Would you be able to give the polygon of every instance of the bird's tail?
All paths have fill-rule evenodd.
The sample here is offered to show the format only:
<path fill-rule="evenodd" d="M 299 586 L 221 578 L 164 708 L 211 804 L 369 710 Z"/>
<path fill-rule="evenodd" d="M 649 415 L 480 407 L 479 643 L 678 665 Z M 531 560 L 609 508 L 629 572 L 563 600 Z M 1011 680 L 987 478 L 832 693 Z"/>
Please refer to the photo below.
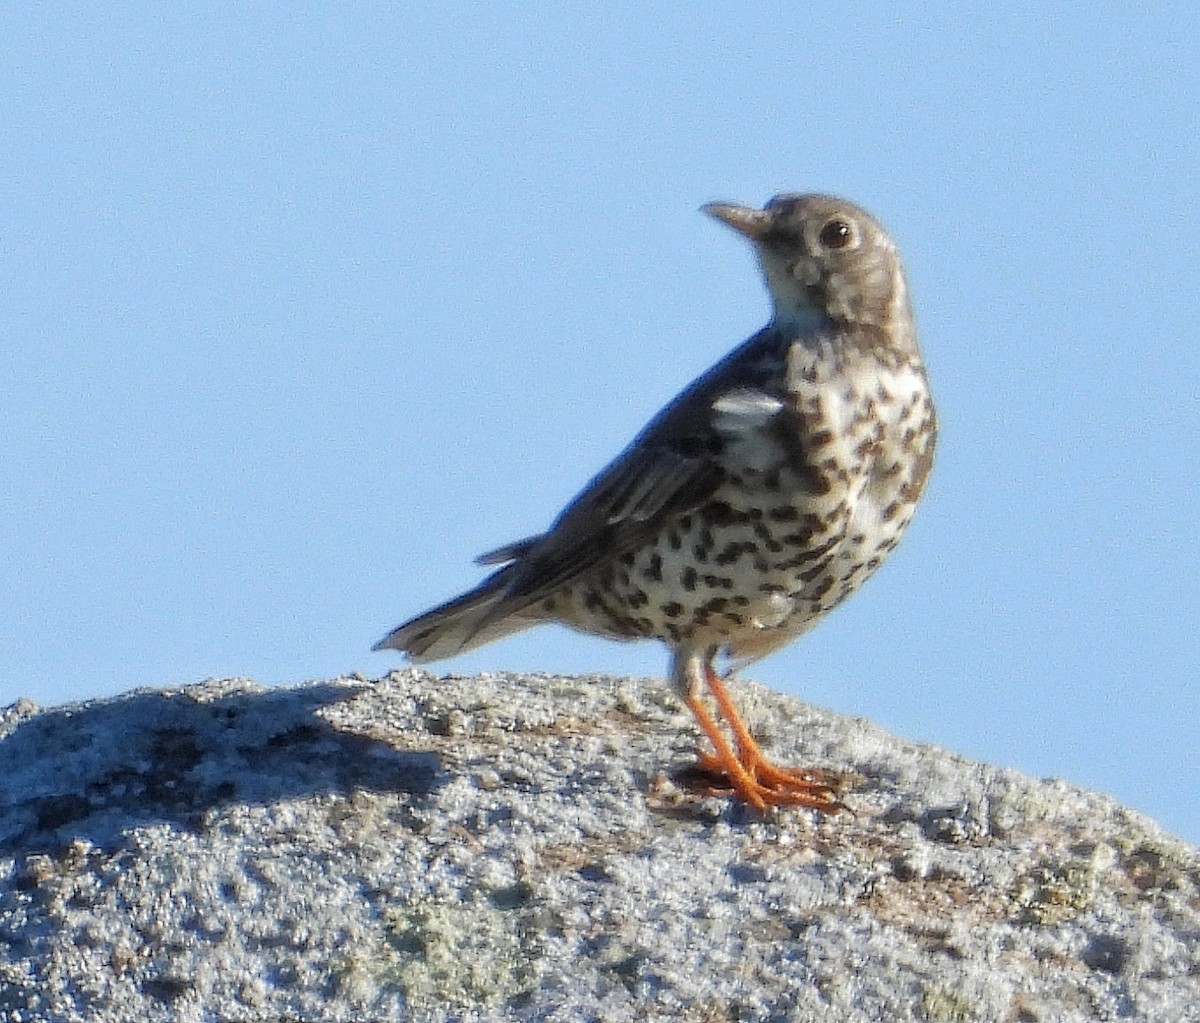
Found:
<path fill-rule="evenodd" d="M 397 627 L 375 645 L 374 650 L 392 649 L 402 652 L 414 663 L 432 662 L 454 656 L 537 624 L 537 617 L 500 612 L 499 606 L 504 599 L 503 587 L 497 585 L 494 576 L 476 588 Z"/>

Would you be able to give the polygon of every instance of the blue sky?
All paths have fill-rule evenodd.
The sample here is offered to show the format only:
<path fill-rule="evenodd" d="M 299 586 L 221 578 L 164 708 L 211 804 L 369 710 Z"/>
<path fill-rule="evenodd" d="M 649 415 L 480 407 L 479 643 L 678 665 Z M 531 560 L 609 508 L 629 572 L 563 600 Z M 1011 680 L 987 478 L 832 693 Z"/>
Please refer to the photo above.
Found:
<path fill-rule="evenodd" d="M 1200 841 L 1200 551 L 1196 527 L 1200 494 L 1200 131 L 1199 15 L 1186 5 L 1049 4 L 972 16 L 956 5 L 902 3 L 844 13 L 844 5 L 531 4 L 524 17 L 487 5 L 113 5 L 6 12 L 0 40 L 0 317 L 0 472 L 0 705 L 23 695 L 48 704 L 231 674 L 279 684 L 396 666 L 369 646 L 399 621 L 477 581 L 473 555 L 538 530 L 684 384 L 764 323 L 768 305 L 747 245 L 696 210 L 709 199 L 760 203 L 779 190 L 828 190 L 862 203 L 889 226 L 904 256 L 944 430 L 931 488 L 902 546 L 874 580 L 814 632 L 748 672 L 778 690 L 981 759 L 1102 789 Z M 668 657 L 656 644 L 618 645 L 546 627 L 444 665 L 454 672 L 510 669 L 662 676 Z"/>

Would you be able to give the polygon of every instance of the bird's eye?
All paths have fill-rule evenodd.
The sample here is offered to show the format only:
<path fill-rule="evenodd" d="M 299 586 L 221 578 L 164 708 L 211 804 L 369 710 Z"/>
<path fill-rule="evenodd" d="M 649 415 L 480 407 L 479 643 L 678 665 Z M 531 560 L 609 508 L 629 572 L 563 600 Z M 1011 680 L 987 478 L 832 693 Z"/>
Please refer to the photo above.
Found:
<path fill-rule="evenodd" d="M 852 239 L 852 228 L 844 219 L 833 219 L 826 223 L 820 231 L 819 238 L 822 245 L 828 249 L 839 249 L 845 247 Z"/>

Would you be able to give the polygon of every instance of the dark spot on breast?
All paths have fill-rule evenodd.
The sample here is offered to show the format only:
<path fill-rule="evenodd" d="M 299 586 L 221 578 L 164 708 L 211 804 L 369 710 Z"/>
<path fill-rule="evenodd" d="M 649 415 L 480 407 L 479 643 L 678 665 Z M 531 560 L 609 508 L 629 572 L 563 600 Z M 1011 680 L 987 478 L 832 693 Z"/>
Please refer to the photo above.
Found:
<path fill-rule="evenodd" d="M 662 556 L 654 552 L 649 558 L 649 562 L 642 574 L 647 581 L 658 582 L 662 582 Z"/>
<path fill-rule="evenodd" d="M 725 502 L 714 502 L 703 507 L 700 512 L 702 519 L 708 526 L 721 527 L 744 523 L 748 517 L 747 513 L 735 509 Z"/>
<path fill-rule="evenodd" d="M 821 496 L 827 494 L 832 489 L 832 484 L 828 476 L 813 467 L 810 471 L 806 472 L 804 477 L 806 484 L 806 489 L 815 496 Z"/>
<path fill-rule="evenodd" d="M 900 494 L 902 500 L 911 504 L 915 504 L 920 497 L 924 486 L 924 476 L 918 480 L 915 478 L 908 481 L 901 487 Z"/>
<path fill-rule="evenodd" d="M 686 591 L 691 592 L 695 591 L 697 584 L 697 573 L 694 568 L 688 567 L 682 573 L 680 578 L 681 584 Z"/>
<path fill-rule="evenodd" d="M 672 601 L 662 605 L 661 609 L 664 615 L 673 618 L 677 617 L 682 614 L 683 608 L 680 603 Z"/>
<path fill-rule="evenodd" d="M 879 448 L 879 441 L 872 437 L 868 437 L 858 444 L 854 450 L 855 454 L 860 458 L 865 459 L 872 455 Z"/>
<path fill-rule="evenodd" d="M 820 561 L 815 565 L 797 574 L 797 576 L 803 583 L 810 583 L 824 572 L 828 568 L 828 563 L 824 561 Z"/>
<path fill-rule="evenodd" d="M 767 513 L 768 518 L 776 522 L 789 522 L 794 521 L 799 518 L 799 512 L 793 505 L 785 505 L 770 509 Z"/>
<path fill-rule="evenodd" d="M 720 565 L 726 565 L 735 563 L 740 559 L 743 553 L 752 554 L 757 550 L 756 545 L 749 541 L 731 541 L 714 557 L 714 563 Z"/>
<path fill-rule="evenodd" d="M 835 584 L 835 580 L 833 576 L 829 575 L 824 577 L 811 592 L 812 596 L 816 598 L 822 597 L 832 589 Z"/>
<path fill-rule="evenodd" d="M 630 616 L 622 615 L 605 608 L 605 613 L 609 621 L 611 631 L 615 634 L 626 636 L 638 636 L 653 632 L 651 625 L 644 629 L 639 625 L 638 620 Z"/>
<path fill-rule="evenodd" d="M 784 535 L 782 538 L 783 543 L 792 547 L 807 547 L 812 541 L 814 534 L 812 530 L 806 528 Z"/>
<path fill-rule="evenodd" d="M 792 558 L 776 564 L 776 569 L 785 570 L 796 568 L 805 563 L 822 557 L 830 552 L 839 541 L 839 537 L 835 536 L 827 542 L 816 547 L 803 550 Z M 800 579 L 809 580 L 822 571 L 824 563 L 820 561 L 816 567 L 808 570 L 800 575 Z"/>

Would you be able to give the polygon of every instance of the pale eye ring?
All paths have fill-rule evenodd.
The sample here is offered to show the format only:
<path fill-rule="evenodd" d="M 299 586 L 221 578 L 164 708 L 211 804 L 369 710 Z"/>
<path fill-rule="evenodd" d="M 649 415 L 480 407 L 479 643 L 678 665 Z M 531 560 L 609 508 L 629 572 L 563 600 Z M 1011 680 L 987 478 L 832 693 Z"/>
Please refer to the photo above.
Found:
<path fill-rule="evenodd" d="M 846 247 L 853 239 L 853 231 L 851 225 L 844 219 L 835 217 L 827 222 L 822 228 L 818 236 L 820 243 L 827 249 L 834 250 Z"/>

